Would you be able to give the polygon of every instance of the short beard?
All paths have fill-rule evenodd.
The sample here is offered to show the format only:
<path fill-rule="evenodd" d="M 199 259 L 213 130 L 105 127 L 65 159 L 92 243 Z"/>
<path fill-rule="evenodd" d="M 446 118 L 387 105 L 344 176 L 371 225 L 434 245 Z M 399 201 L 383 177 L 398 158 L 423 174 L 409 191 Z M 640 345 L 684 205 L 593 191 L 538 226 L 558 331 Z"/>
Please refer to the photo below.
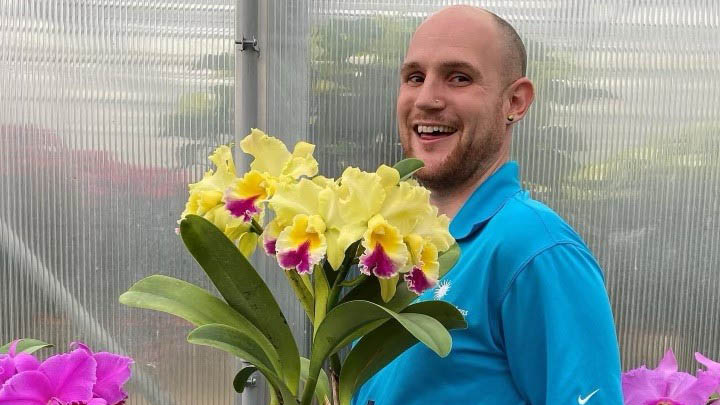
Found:
<path fill-rule="evenodd" d="M 493 165 L 503 144 L 504 129 L 500 128 L 484 127 L 481 137 L 468 145 L 463 144 L 462 139 L 432 173 L 426 168 L 421 169 L 415 174 L 415 178 L 425 187 L 439 194 L 446 194 L 479 178 Z M 406 150 L 406 155 L 412 155 L 412 150 Z"/>

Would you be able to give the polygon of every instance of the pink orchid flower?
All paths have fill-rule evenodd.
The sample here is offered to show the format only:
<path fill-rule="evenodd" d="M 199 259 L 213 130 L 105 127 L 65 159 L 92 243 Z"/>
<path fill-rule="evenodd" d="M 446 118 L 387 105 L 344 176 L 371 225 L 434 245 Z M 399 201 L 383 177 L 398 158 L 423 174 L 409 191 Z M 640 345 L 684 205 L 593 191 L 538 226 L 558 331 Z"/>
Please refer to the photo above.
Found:
<path fill-rule="evenodd" d="M 672 350 L 668 350 L 656 369 L 651 370 L 643 366 L 622 374 L 622 388 L 625 405 L 705 405 L 711 395 L 720 382 L 720 376 L 709 372 L 699 371 L 696 377 L 684 372 L 678 372 L 677 362 Z"/>
<path fill-rule="evenodd" d="M 695 355 L 696 360 L 707 368 L 707 372 L 716 376 L 720 376 L 720 363 L 714 361 L 704 356 L 700 353 L 696 352 Z M 716 404 L 720 405 L 720 400 L 715 400 L 709 404 Z M 720 392 L 720 384 L 713 390 L 716 392 Z"/>
<path fill-rule="evenodd" d="M 11 343 L 7 354 L 0 355 L 0 386 L 1 388 L 6 381 L 19 372 L 38 369 L 40 362 L 33 356 L 26 353 L 16 353 L 16 348 L 21 339 L 17 339 Z"/>
<path fill-rule="evenodd" d="M 104 405 L 108 403 L 102 399 L 93 399 L 92 388 L 95 382 L 96 362 L 92 357 L 83 350 L 79 349 L 70 353 L 52 356 L 47 359 L 34 370 L 21 371 L 7 380 L 0 390 L 0 405 L 20 404 L 25 405 Z"/>
<path fill-rule="evenodd" d="M 69 346 L 77 347 L 93 357 L 97 364 L 96 373 L 96 381 L 92 390 L 94 397 L 103 399 L 110 405 L 116 405 L 123 404 L 129 395 L 121 388 L 129 379 L 131 375 L 130 366 L 133 362 L 131 358 L 107 352 L 101 352 L 93 353 L 89 347 L 81 342 L 74 342 Z"/>

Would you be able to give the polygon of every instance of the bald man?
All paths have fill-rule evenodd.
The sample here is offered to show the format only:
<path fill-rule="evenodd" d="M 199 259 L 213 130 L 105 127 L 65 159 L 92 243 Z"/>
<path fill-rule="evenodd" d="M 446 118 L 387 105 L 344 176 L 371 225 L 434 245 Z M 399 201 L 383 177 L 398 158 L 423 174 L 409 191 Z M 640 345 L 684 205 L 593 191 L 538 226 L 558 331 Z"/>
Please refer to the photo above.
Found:
<path fill-rule="evenodd" d="M 456 405 L 622 405 L 619 354 L 612 315 L 601 269 L 580 237 L 553 211 L 530 197 L 518 180 L 518 164 L 509 160 L 512 128 L 526 113 L 534 98 L 533 84 L 526 76 L 526 57 L 523 43 L 508 22 L 485 10 L 467 6 L 453 6 L 437 12 L 420 25 L 410 42 L 402 68 L 397 104 L 399 136 L 406 154 L 424 160 L 425 166 L 416 176 L 432 193 L 432 201 L 452 219 L 450 230 L 462 249 L 460 260 L 433 288 L 419 297 L 419 301 L 441 299 L 454 303 L 466 317 L 468 329 L 453 331 L 453 351 L 443 359 L 422 345 L 415 345 L 365 383 L 354 399 L 354 405 L 404 405 L 421 404 Z"/>

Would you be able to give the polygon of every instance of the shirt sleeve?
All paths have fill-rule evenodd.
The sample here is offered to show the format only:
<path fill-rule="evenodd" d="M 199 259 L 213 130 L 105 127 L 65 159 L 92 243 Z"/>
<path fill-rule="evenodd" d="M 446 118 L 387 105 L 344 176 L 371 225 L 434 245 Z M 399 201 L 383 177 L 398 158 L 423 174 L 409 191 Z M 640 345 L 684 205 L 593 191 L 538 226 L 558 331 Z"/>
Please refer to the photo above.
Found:
<path fill-rule="evenodd" d="M 569 243 L 554 246 L 538 254 L 519 270 L 501 302 L 501 330 L 512 377 L 518 389 L 531 405 L 622 405 L 619 352 L 612 314 L 601 271 L 591 254 L 584 246 Z"/>

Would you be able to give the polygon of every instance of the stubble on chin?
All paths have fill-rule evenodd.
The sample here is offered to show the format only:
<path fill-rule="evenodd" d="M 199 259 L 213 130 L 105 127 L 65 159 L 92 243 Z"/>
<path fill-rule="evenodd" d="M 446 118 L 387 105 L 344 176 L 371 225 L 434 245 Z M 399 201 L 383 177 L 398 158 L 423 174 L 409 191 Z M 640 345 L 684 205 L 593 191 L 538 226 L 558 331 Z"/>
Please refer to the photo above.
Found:
<path fill-rule="evenodd" d="M 435 167 L 426 167 L 416 172 L 415 177 L 421 184 L 432 191 L 444 194 L 467 184 L 477 178 L 481 177 L 483 173 L 489 169 L 502 147 L 502 139 L 499 132 L 487 130 L 483 135 L 481 140 L 467 145 L 459 141 L 449 154 Z M 410 142 L 402 142 L 406 156 L 411 157 L 415 155 Z"/>

